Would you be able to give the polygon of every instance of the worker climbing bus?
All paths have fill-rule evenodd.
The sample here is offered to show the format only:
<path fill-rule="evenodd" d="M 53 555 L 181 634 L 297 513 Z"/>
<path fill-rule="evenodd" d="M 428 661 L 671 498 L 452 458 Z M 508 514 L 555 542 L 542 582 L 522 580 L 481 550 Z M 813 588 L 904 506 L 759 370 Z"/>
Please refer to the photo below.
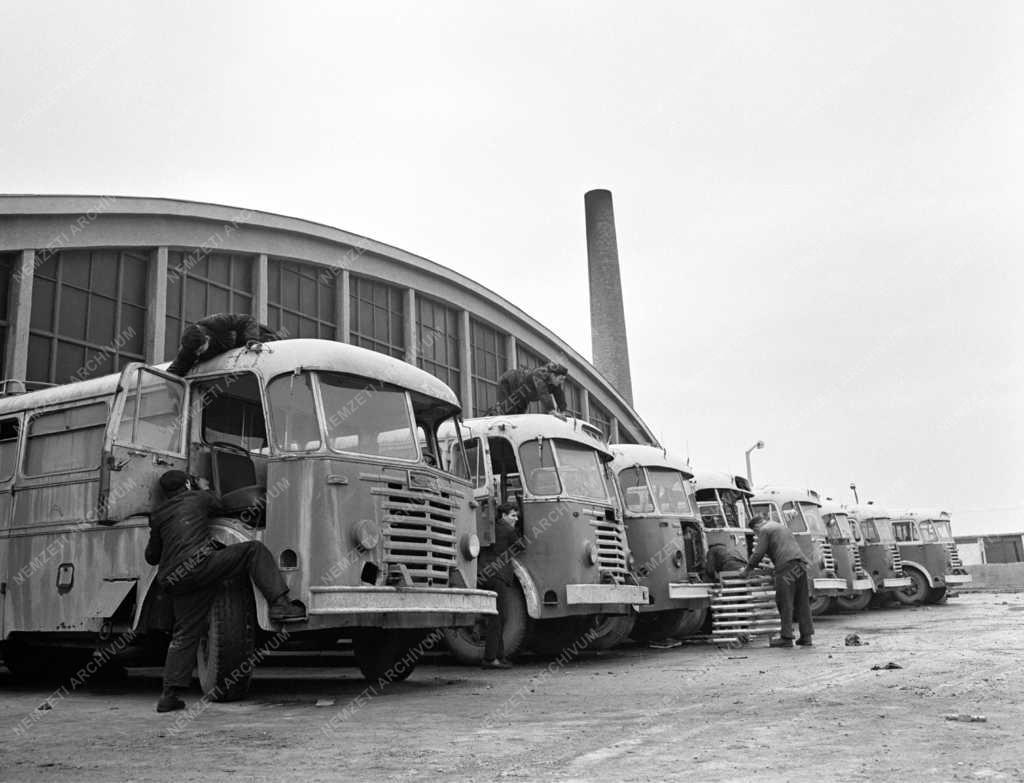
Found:
<path fill-rule="evenodd" d="M 505 657 L 527 648 L 542 654 L 553 654 L 577 644 L 592 650 L 609 634 L 619 634 L 637 608 L 648 603 L 648 589 L 638 584 L 628 568 L 629 552 L 624 524 L 617 512 L 608 464 L 613 457 L 600 431 L 588 423 L 541 414 L 522 414 L 471 419 L 458 427 L 447 426 L 440 435 L 446 446 L 446 460 L 455 474 L 469 476 L 477 509 L 478 533 L 483 547 L 494 541 L 495 511 L 499 504 L 512 503 L 519 509 L 516 553 L 512 559 L 514 583 L 502 586 L 507 593 L 499 598 L 504 607 L 502 638 Z M 463 663 L 483 662 L 485 626 L 480 622 L 473 628 L 452 629 L 445 634 L 450 649 Z M 457 463 L 463 453 L 468 460 L 464 466 Z"/>
<path fill-rule="evenodd" d="M 832 603 L 832 598 L 847 591 L 847 581 L 837 576 L 832 550 L 827 538 L 825 526 L 820 513 L 821 504 L 818 493 L 812 490 L 805 490 L 781 488 L 761 488 L 756 492 L 751 504 L 754 512 L 763 515 L 765 519 L 784 523 L 795 536 L 808 562 L 808 577 L 812 614 L 818 616 L 828 611 Z"/>
<path fill-rule="evenodd" d="M 936 522 L 949 526 L 949 513 L 938 509 L 911 509 L 893 512 L 892 522 L 893 533 L 899 547 L 905 573 L 911 580 L 911 585 L 896 595 L 898 600 L 909 605 L 945 603 L 948 586 L 970 582 L 971 578 L 961 564 L 954 564 L 947 542 L 941 542 L 935 527 Z"/>
<path fill-rule="evenodd" d="M 911 579 L 904 574 L 901 554 L 893 534 L 890 515 L 887 511 L 871 503 L 843 506 L 854 534 L 859 537 L 862 566 L 874 582 L 874 593 L 873 604 L 882 605 L 894 599 L 912 584 Z"/>
<path fill-rule="evenodd" d="M 210 528 L 221 544 L 263 541 L 290 592 L 308 612 L 306 618 L 283 627 L 271 620 L 266 601 L 246 579 L 230 582 L 214 597 L 197 660 L 201 687 L 212 700 L 233 700 L 245 695 L 261 642 L 335 646 L 338 638 L 351 637 L 358 666 L 367 678 L 405 679 L 433 628 L 473 623 L 481 613 L 494 613 L 494 593 L 475 588 L 478 544 L 468 482 L 439 468 L 438 428 L 460 415 L 459 401 L 448 387 L 428 373 L 382 354 L 331 341 L 303 339 L 264 344 L 261 351 L 239 347 L 196 365 L 183 377 L 133 362 L 118 374 L 0 399 L 0 473 L 0 579 L 6 586 L 0 619 L 3 658 L 14 673 L 30 673 L 62 649 L 87 649 L 113 637 L 130 639 L 124 650 L 152 665 L 164 662 L 159 633 L 171 630 L 170 602 L 155 580 L 157 569 L 144 561 L 151 513 L 164 499 L 157 480 L 171 470 L 210 481 L 220 509 Z"/>
<path fill-rule="evenodd" d="M 639 583 L 649 590 L 649 603 L 640 607 L 632 634 L 642 641 L 654 641 L 694 634 L 703 626 L 710 600 L 709 588 L 701 576 L 706 549 L 704 533 L 691 498 L 692 473 L 683 461 L 660 448 L 645 445 L 617 444 L 611 447 L 614 457 L 611 466 L 620 491 L 630 553 L 630 569 Z"/>
<path fill-rule="evenodd" d="M 846 612 L 854 612 L 866 609 L 874 596 L 874 582 L 864 569 L 861 554 L 862 541 L 858 526 L 850 520 L 843 507 L 837 504 L 827 503 L 822 506 L 821 513 L 826 528 L 827 538 L 832 550 L 837 575 L 847 581 L 847 590 L 833 598 L 833 609 Z"/>

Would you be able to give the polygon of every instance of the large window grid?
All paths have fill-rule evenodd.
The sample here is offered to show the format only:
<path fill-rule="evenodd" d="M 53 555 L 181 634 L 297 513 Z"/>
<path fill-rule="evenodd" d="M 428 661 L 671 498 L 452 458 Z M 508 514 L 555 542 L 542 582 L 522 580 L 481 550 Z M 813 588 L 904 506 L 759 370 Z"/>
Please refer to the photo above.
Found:
<path fill-rule="evenodd" d="M 268 326 L 283 338 L 309 338 L 334 339 L 336 335 L 335 292 L 335 278 L 330 269 L 271 257 L 267 263 L 268 283 Z"/>
<path fill-rule="evenodd" d="M 405 342 L 405 323 L 403 290 L 385 283 L 365 278 L 350 276 L 350 343 L 398 358 L 404 359 L 406 351 Z"/>
<path fill-rule="evenodd" d="M 418 295 L 416 299 L 419 340 L 417 355 L 418 366 L 440 379 L 458 394 L 460 390 L 459 323 L 459 311 Z"/>
<path fill-rule="evenodd" d="M 473 390 L 473 416 L 483 415 L 497 403 L 498 379 L 507 370 L 508 362 L 506 349 L 507 337 L 504 333 L 471 318 L 470 326 L 473 361 L 472 370 Z"/>
<path fill-rule="evenodd" d="M 599 428 L 607 439 L 612 438 L 612 415 L 598 403 L 592 397 L 590 403 L 590 423 Z"/>
<path fill-rule="evenodd" d="M 183 329 L 206 316 L 219 313 L 253 313 L 252 299 L 254 258 L 250 256 L 224 253 L 204 253 L 200 248 L 189 253 L 182 251 L 170 251 L 168 256 L 167 299 L 165 345 L 165 356 L 171 358 L 176 354 Z"/>
<path fill-rule="evenodd" d="M 114 249 L 70 250 L 37 254 L 33 285 L 27 372 L 27 380 L 50 383 L 66 383 L 118 371 L 131 361 L 143 361 L 147 296 L 148 254 Z"/>

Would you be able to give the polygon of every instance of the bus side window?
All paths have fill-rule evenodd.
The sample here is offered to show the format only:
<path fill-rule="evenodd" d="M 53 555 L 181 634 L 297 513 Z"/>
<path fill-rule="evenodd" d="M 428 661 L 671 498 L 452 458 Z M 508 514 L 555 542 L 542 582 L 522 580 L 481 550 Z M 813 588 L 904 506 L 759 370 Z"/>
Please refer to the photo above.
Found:
<path fill-rule="evenodd" d="M 37 414 L 31 418 L 28 425 L 24 463 L 24 474 L 30 476 L 98 468 L 100 464 L 109 407 L 105 401 Z"/>
<path fill-rule="evenodd" d="M 14 473 L 17 461 L 18 438 L 20 429 L 19 420 L 15 418 L 0 420 L 0 481 L 8 481 Z"/>
<path fill-rule="evenodd" d="M 118 430 L 117 442 L 129 443 L 160 451 L 180 453 L 182 449 L 182 414 L 184 387 L 141 368 L 135 371 L 127 391 Z"/>

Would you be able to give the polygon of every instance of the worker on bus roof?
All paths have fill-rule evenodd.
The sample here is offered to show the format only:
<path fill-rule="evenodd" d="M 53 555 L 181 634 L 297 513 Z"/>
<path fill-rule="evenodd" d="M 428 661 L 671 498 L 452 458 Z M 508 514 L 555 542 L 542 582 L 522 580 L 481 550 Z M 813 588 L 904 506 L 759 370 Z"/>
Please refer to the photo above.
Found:
<path fill-rule="evenodd" d="M 565 366 L 555 362 L 548 362 L 542 366 L 532 369 L 518 368 L 507 371 L 498 380 L 498 398 L 494 407 L 489 411 L 489 415 L 510 415 L 526 413 L 531 402 L 540 402 L 544 413 L 564 413 L 567 407 L 563 385 L 568 375 L 568 371 Z"/>
<path fill-rule="evenodd" d="M 178 354 L 168 368 L 169 373 L 183 377 L 196 364 L 219 355 L 234 348 L 247 347 L 251 348 L 264 342 L 280 339 L 279 335 L 260 323 L 252 315 L 233 313 L 217 313 L 203 318 L 187 327 L 182 334 Z"/>

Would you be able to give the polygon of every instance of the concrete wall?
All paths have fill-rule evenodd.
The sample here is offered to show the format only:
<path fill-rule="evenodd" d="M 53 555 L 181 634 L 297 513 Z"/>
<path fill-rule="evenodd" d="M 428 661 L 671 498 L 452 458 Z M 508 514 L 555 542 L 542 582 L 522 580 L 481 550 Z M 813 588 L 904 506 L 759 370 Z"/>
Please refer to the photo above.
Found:
<path fill-rule="evenodd" d="M 970 565 L 965 568 L 973 576 L 973 582 L 962 587 L 966 590 L 982 590 L 1013 591 L 1024 590 L 1024 563 L 1002 563 L 998 564 Z"/>
<path fill-rule="evenodd" d="M 958 543 L 958 549 L 961 559 L 965 566 L 978 565 L 984 563 L 981 545 L 978 541 L 971 543 Z"/>

